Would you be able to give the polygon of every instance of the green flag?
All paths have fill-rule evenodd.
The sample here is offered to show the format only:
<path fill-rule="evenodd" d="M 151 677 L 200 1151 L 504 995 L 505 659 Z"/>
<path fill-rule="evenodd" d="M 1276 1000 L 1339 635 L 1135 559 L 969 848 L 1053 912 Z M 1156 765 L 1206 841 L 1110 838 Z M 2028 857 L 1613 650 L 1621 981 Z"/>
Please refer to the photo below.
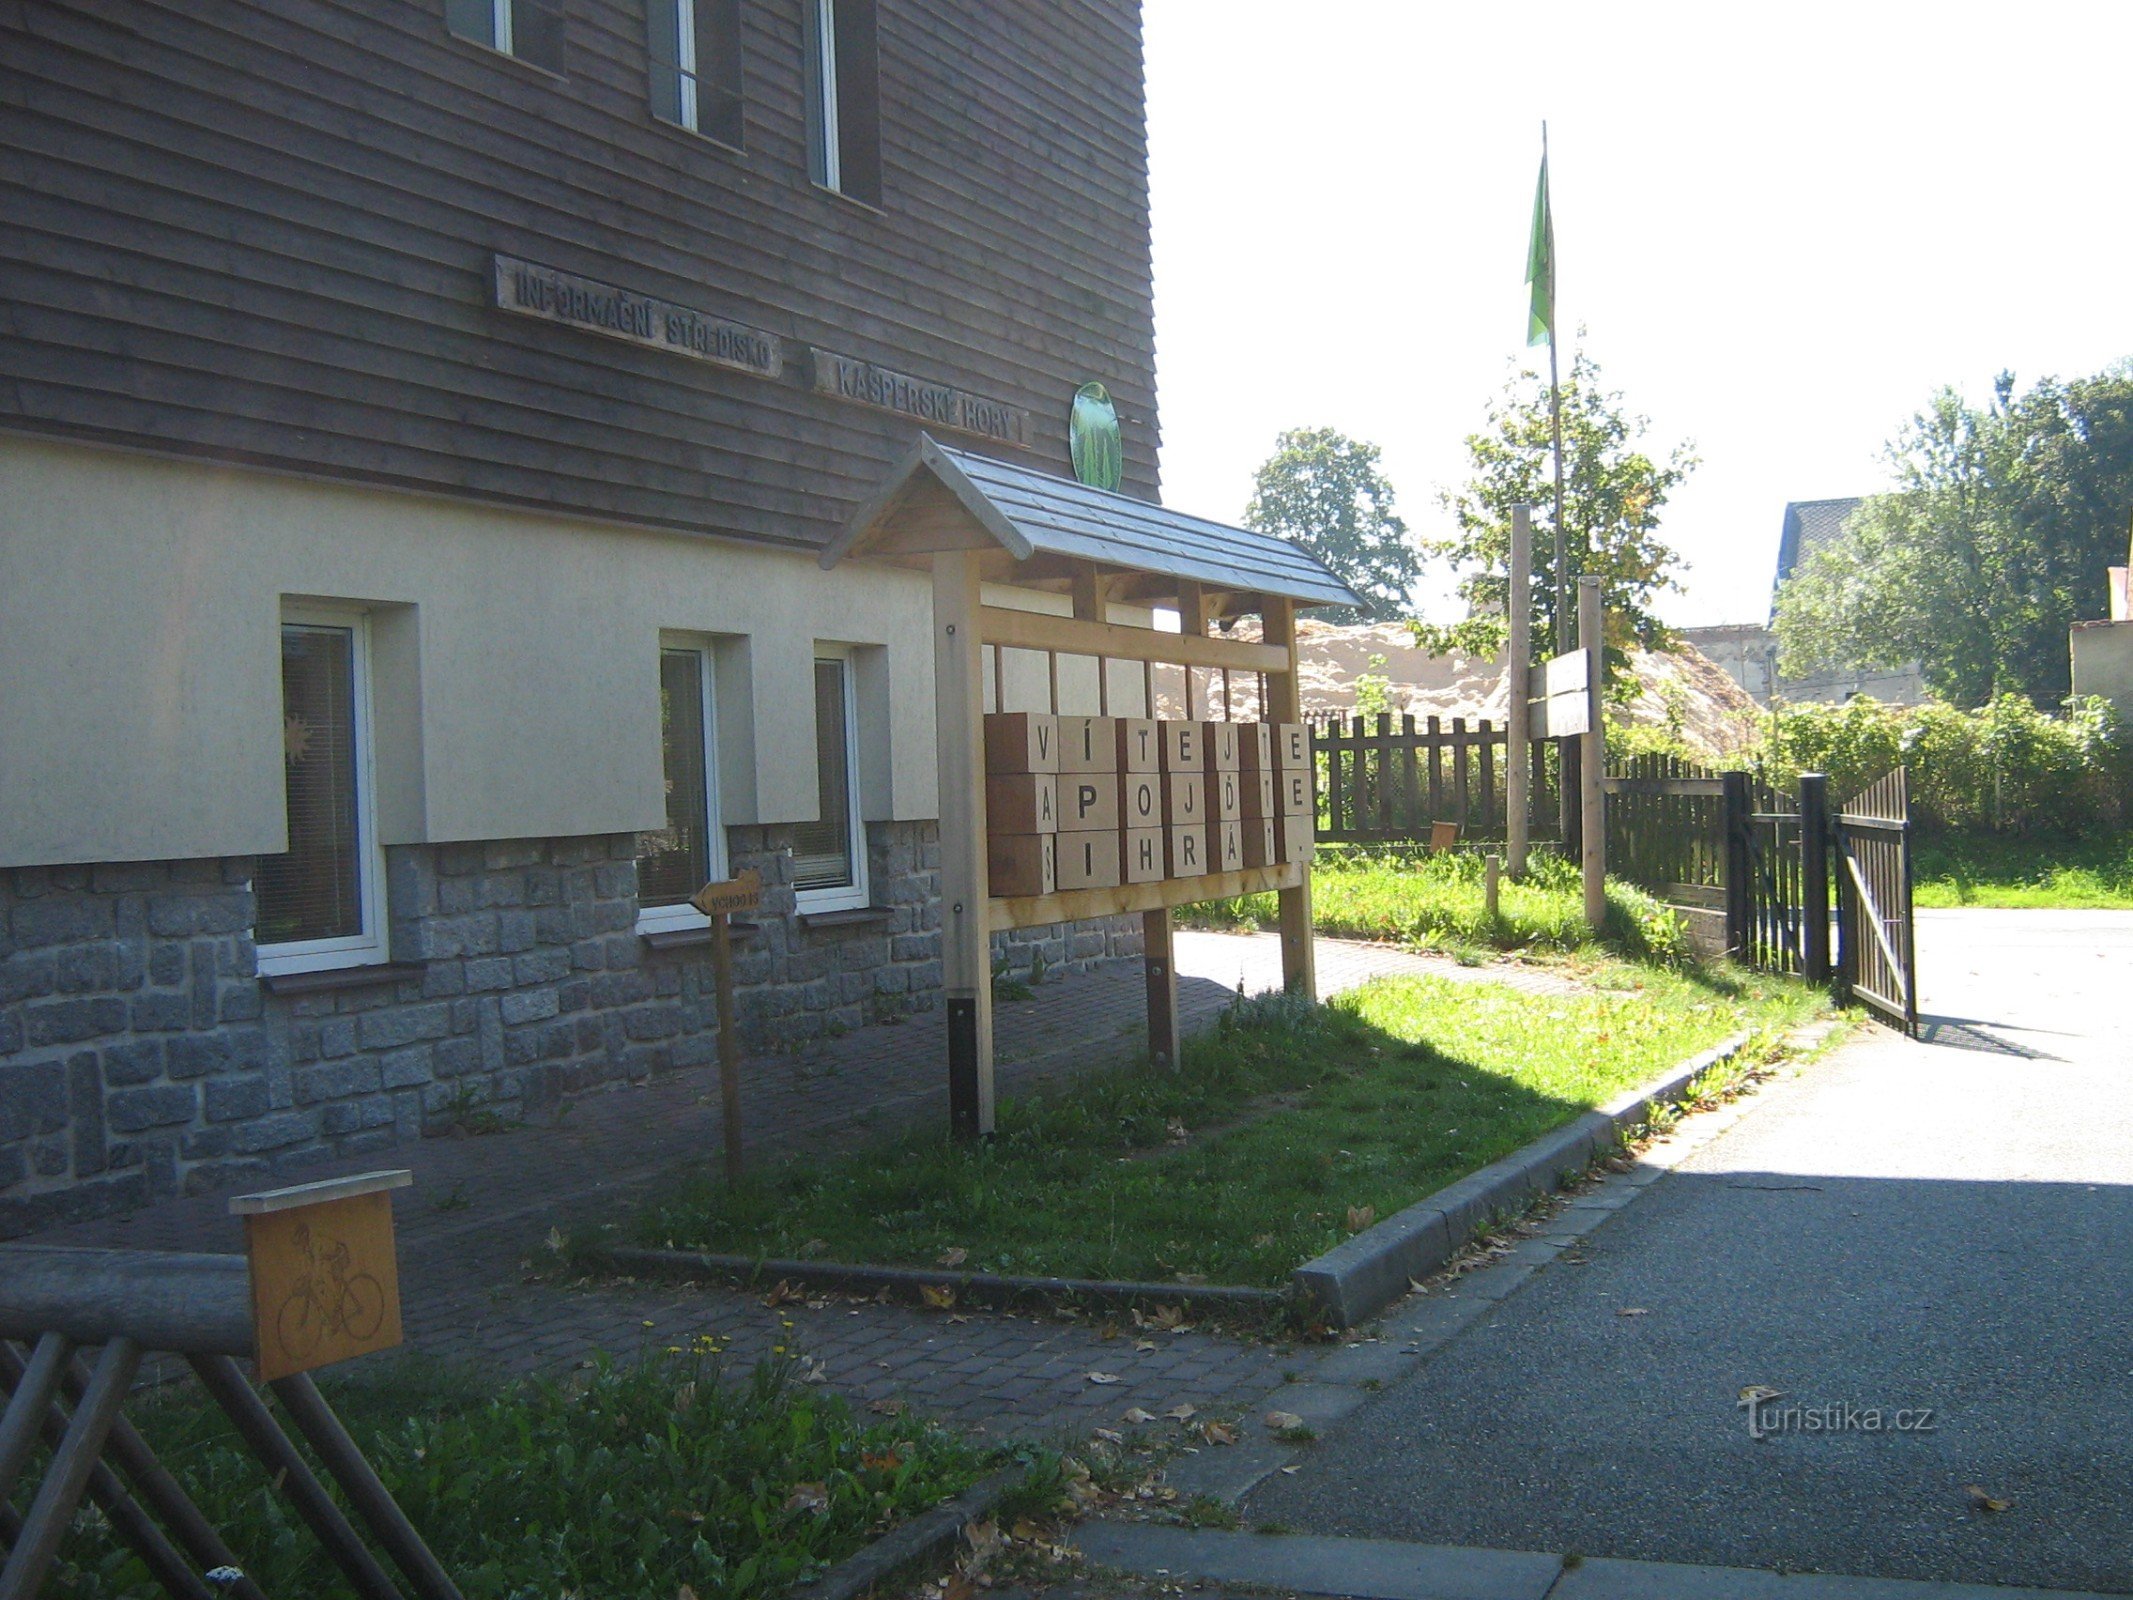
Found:
<path fill-rule="evenodd" d="M 1532 216 L 1526 277 L 1530 290 L 1528 346 L 1552 343 L 1555 308 L 1555 246 L 1549 193 L 1547 155 L 1544 148 Z"/>

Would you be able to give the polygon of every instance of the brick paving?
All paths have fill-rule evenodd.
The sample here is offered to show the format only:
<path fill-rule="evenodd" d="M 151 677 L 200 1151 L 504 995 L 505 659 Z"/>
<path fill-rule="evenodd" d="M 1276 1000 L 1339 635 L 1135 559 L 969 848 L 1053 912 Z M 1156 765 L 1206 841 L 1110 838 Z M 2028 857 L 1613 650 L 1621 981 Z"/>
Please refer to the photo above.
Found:
<path fill-rule="evenodd" d="M 622 1355 L 715 1334 L 745 1363 L 781 1344 L 817 1363 L 826 1385 L 863 1403 L 901 1398 L 917 1410 L 993 1436 L 1049 1436 L 1115 1421 L 1129 1407 L 1235 1409 L 1319 1357 L 1197 1332 L 1139 1334 L 1128 1321 L 1108 1339 L 1102 1324 L 981 1311 L 959 1316 L 837 1297 L 767 1309 L 760 1295 L 716 1287 L 628 1284 L 581 1290 L 524 1281 L 551 1226 L 613 1217 L 639 1188 L 681 1163 L 715 1157 L 722 1144 L 717 1073 L 703 1068 L 588 1097 L 537 1123 L 477 1138 L 424 1140 L 371 1159 L 321 1165 L 318 1176 L 394 1163 L 414 1169 L 416 1186 L 395 1196 L 408 1349 L 507 1371 L 557 1370 L 599 1349 Z M 752 1155 L 831 1148 L 892 1128 L 946 1119 L 943 1016 L 936 1011 L 744 1065 L 743 1120 Z M 1000 1006 L 996 1020 L 997 1076 L 1002 1095 L 1137 1051 L 1144 1041 L 1143 987 L 1137 960 L 1056 978 L 1029 1000 Z M 1279 943 L 1273 936 L 1180 932 L 1177 943 L 1181 1019 L 1188 1030 L 1207 1026 L 1236 995 L 1279 986 Z M 165 1249 L 238 1250 L 241 1236 L 221 1196 L 199 1196 L 37 1236 L 38 1242 Z M 1507 981 L 1539 994 L 1568 988 L 1560 977 L 1513 967 L 1471 968 L 1378 945 L 1319 940 L 1320 991 L 1329 995 L 1384 973 L 1427 973 L 1461 981 Z M 1092 1383 L 1089 1372 L 1115 1374 L 1117 1383 Z"/>

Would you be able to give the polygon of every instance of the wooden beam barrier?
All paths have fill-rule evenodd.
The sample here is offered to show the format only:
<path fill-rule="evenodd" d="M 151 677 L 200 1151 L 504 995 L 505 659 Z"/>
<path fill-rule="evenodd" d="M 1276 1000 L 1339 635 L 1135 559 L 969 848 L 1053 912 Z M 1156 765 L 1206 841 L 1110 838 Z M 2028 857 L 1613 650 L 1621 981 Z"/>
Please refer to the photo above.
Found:
<path fill-rule="evenodd" d="M 0 1246 L 0 1338 L 33 1341 L 54 1332 L 79 1345 L 101 1345 L 116 1337 L 130 1337 L 145 1348 L 175 1352 L 252 1356 L 256 1350 L 250 1276 L 246 1258 L 239 1255 L 170 1253 L 139 1250 L 102 1250 L 36 1245 Z"/>
<path fill-rule="evenodd" d="M 999 930 L 1142 913 L 1251 893 L 1293 890 L 1306 881 L 1308 868 L 1300 861 L 1191 878 L 1167 879 L 1104 888 L 1062 891 L 1050 895 L 994 898 L 990 902 L 990 928 Z"/>
<path fill-rule="evenodd" d="M 984 644 L 1135 661 L 1285 674 L 1291 671 L 1290 651 L 1285 645 L 1173 633 L 1129 625 L 987 606 L 979 609 L 979 628 Z"/>

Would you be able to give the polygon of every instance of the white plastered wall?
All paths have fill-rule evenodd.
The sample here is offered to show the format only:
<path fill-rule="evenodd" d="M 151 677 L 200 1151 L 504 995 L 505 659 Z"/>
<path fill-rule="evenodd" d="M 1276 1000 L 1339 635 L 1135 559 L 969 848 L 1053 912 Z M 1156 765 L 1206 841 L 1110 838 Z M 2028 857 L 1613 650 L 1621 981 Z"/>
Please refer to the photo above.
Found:
<path fill-rule="evenodd" d="M 824 574 L 807 554 L 0 434 L 0 866 L 275 853 L 285 847 L 277 622 L 286 598 L 360 603 L 372 611 L 381 833 L 387 843 L 590 835 L 659 827 L 665 815 L 658 738 L 657 652 L 663 632 L 712 637 L 717 649 L 723 807 L 727 824 L 808 821 L 816 811 L 811 666 L 816 641 L 859 646 L 868 662 L 862 701 L 879 718 L 863 742 L 862 800 L 873 821 L 937 815 L 928 583 L 922 575 L 859 565 Z"/>

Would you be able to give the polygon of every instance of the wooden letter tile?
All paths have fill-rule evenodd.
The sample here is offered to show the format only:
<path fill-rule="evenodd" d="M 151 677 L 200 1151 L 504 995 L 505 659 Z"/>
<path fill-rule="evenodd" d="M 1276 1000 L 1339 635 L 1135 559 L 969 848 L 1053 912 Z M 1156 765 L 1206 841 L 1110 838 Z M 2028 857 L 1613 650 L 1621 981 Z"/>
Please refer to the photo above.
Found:
<path fill-rule="evenodd" d="M 1120 826 L 1118 778 L 1112 773 L 1080 772 L 1059 776 L 1060 830 L 1115 830 Z"/>
<path fill-rule="evenodd" d="M 1207 814 L 1206 777 L 1198 772 L 1174 772 L 1164 775 L 1166 824 L 1171 826 L 1198 825 L 1204 823 Z"/>
<path fill-rule="evenodd" d="M 1264 819 L 1278 815 L 1275 803 L 1276 774 L 1268 770 L 1247 770 L 1239 774 L 1240 816 L 1249 819 Z"/>
<path fill-rule="evenodd" d="M 1060 890 L 1117 887 L 1120 881 L 1121 851 L 1120 835 L 1114 828 L 1101 832 L 1068 832 L 1058 835 L 1057 883 Z"/>
<path fill-rule="evenodd" d="M 1059 771 L 1063 774 L 1117 771 L 1118 749 L 1116 718 L 1067 716 L 1059 718 Z"/>
<path fill-rule="evenodd" d="M 1230 722 L 1207 722 L 1202 724 L 1202 749 L 1205 768 L 1209 773 L 1221 771 L 1234 772 L 1239 769 L 1240 758 L 1238 730 L 1241 725 Z"/>
<path fill-rule="evenodd" d="M 1208 792 L 1207 801 L 1209 821 L 1230 821 L 1242 816 L 1241 774 L 1234 769 L 1210 771 L 1207 775 Z"/>
<path fill-rule="evenodd" d="M 1219 820 L 1209 822 L 1206 841 L 1207 864 L 1205 870 L 1211 873 L 1240 871 L 1244 864 L 1242 839 L 1243 823 L 1233 820 Z"/>
<path fill-rule="evenodd" d="M 984 717 L 987 773 L 1055 772 L 1059 770 L 1059 734 L 1056 717 L 1032 713 L 992 713 Z"/>
<path fill-rule="evenodd" d="M 1122 880 L 1129 885 L 1161 880 L 1166 874 L 1164 830 L 1160 827 L 1126 829 L 1122 833 Z"/>
<path fill-rule="evenodd" d="M 1275 796 L 1275 813 L 1282 816 L 1315 816 L 1312 775 L 1308 769 L 1285 768 L 1276 773 Z"/>
<path fill-rule="evenodd" d="M 1201 723 L 1165 720 L 1158 724 L 1161 755 L 1161 769 L 1167 773 L 1198 773 L 1203 771 Z"/>
<path fill-rule="evenodd" d="M 1171 878 L 1187 878 L 1203 876 L 1206 871 L 1206 829 L 1200 825 L 1181 825 L 1166 828 L 1168 848 L 1167 876 Z"/>
<path fill-rule="evenodd" d="M 1271 724 L 1273 745 L 1274 765 L 1283 771 L 1309 767 L 1311 756 L 1308 728 L 1302 724 Z"/>
<path fill-rule="evenodd" d="M 1247 818 L 1240 823 L 1244 865 L 1248 868 L 1264 867 L 1277 864 L 1279 860 L 1277 838 L 1278 822 L 1271 817 L 1261 818 Z"/>
<path fill-rule="evenodd" d="M 1162 777 L 1155 772 L 1125 772 L 1120 775 L 1120 824 L 1123 829 L 1158 828 L 1164 824 Z"/>
<path fill-rule="evenodd" d="M 1050 894 L 1056 890 L 1056 834 L 1046 833 L 1018 835 L 991 834 L 988 838 L 988 870 L 990 895 L 1002 897 L 1017 897 Z"/>
<path fill-rule="evenodd" d="M 1117 740 L 1117 770 L 1123 773 L 1150 773 L 1162 770 L 1159 724 L 1151 719 L 1116 718 Z"/>
<path fill-rule="evenodd" d="M 1263 722 L 1237 724 L 1239 741 L 1240 769 L 1247 772 L 1265 772 L 1273 768 L 1273 725 Z"/>
<path fill-rule="evenodd" d="M 987 832 L 1002 835 L 1050 833 L 1058 828 L 1058 789 L 1061 779 L 1050 773 L 991 775 L 986 783 Z"/>

